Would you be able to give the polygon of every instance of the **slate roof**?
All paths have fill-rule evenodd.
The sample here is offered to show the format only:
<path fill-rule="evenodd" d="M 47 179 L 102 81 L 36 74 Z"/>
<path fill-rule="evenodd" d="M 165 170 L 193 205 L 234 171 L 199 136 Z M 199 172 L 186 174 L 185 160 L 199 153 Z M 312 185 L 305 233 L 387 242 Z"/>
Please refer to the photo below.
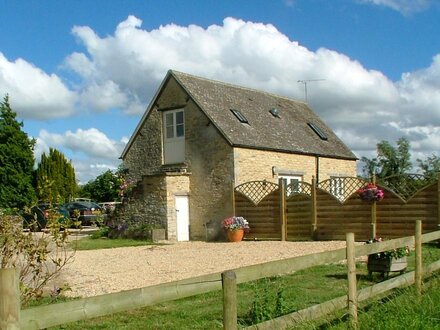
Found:
<path fill-rule="evenodd" d="M 217 128 L 228 142 L 233 146 L 313 155 L 355 160 L 356 156 L 352 152 L 334 133 L 304 102 L 253 89 L 238 86 L 170 70 L 165 78 L 161 88 L 163 88 L 170 77 L 174 77 L 177 81 Z M 248 124 L 241 123 L 231 111 L 232 108 L 238 110 L 248 119 Z M 323 141 L 307 123 L 314 123 L 328 139 Z M 273 108 L 277 108 L 279 112 L 279 119 L 268 112 Z M 132 137 L 124 150 L 123 156 L 128 150 Z"/>

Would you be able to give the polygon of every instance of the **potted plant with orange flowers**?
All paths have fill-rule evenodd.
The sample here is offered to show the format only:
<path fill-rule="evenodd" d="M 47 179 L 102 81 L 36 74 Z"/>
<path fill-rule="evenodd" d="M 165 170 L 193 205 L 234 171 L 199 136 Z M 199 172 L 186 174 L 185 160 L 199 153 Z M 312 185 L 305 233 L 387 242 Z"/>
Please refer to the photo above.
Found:
<path fill-rule="evenodd" d="M 227 218 L 222 221 L 222 228 L 226 231 L 228 238 L 229 242 L 238 242 L 242 240 L 246 231 L 247 233 L 250 229 L 248 221 L 244 218 L 239 216 L 232 216 Z"/>

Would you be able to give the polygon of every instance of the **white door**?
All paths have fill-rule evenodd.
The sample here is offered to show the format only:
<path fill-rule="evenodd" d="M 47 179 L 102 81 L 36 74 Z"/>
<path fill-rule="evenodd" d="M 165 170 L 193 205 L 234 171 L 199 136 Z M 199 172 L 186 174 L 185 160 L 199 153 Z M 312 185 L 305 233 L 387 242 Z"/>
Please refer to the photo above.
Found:
<path fill-rule="evenodd" d="M 176 207 L 176 211 L 177 231 L 177 241 L 189 241 L 189 213 L 188 200 L 188 196 L 175 196 Z"/>

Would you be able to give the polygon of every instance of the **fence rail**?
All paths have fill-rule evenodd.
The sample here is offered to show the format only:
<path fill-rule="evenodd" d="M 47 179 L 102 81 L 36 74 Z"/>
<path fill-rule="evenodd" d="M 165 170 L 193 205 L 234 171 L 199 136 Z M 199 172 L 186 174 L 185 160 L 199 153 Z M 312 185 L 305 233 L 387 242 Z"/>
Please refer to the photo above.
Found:
<path fill-rule="evenodd" d="M 224 298 L 228 303 L 228 307 L 224 312 L 224 318 L 230 320 L 231 315 L 234 311 L 230 303 L 240 298 L 229 297 L 236 294 L 236 284 L 252 281 L 267 277 L 290 274 L 296 271 L 315 266 L 347 260 L 347 249 L 343 248 L 337 250 L 302 256 L 250 266 L 228 271 L 228 276 L 223 273 L 217 273 L 148 287 L 92 297 L 66 302 L 20 310 L 16 308 L 19 298 L 18 282 L 13 280 L 10 269 L 0 269 L 0 307 L 7 303 L 10 308 L 0 308 L 0 325 L 2 329 L 41 329 L 67 323 L 115 313 L 174 300 L 212 291 L 224 289 Z M 352 247 L 351 258 L 372 254 L 404 246 L 416 246 L 416 260 L 421 256 L 421 244 L 440 239 L 440 231 L 432 232 L 422 235 L 420 229 L 416 235 L 377 243 Z M 281 329 L 298 321 L 330 313 L 347 305 L 347 295 L 258 325 L 254 325 L 249 329 L 265 329 L 274 328 Z M 357 298 L 356 302 L 364 300 L 402 285 L 408 285 L 421 280 L 422 276 L 422 264 L 416 262 L 416 270 L 380 283 L 351 294 Z M 429 274 L 440 269 L 440 260 L 425 267 L 425 274 Z M 230 322 L 226 329 L 237 329 Z M 230 282 L 225 286 L 225 277 Z M 421 221 L 418 226 L 421 230 Z M 420 250 L 417 249 L 419 243 Z"/>

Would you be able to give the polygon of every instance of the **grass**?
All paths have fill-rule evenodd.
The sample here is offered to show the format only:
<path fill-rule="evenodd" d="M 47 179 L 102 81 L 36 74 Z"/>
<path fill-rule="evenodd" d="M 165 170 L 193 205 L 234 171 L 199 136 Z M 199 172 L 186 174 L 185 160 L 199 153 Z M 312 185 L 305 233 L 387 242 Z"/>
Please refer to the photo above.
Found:
<path fill-rule="evenodd" d="M 346 266 L 342 264 L 330 264 L 306 269 L 289 276 L 268 278 L 242 284 L 238 286 L 238 317 L 240 326 L 250 325 L 257 316 L 264 317 L 273 315 L 278 308 L 288 313 L 346 294 Z M 222 329 L 222 291 L 217 291 L 192 297 L 98 318 L 68 324 L 51 329 Z M 404 328 L 425 329 L 440 329 L 439 312 L 436 306 L 440 306 L 440 278 L 435 278 L 425 284 L 425 293 L 422 298 L 415 297 L 412 288 L 397 290 L 392 294 L 393 299 L 385 298 L 371 302 L 360 310 L 359 320 L 362 329 L 400 329 Z M 346 310 L 324 319 L 303 324 L 294 329 L 346 329 L 348 324 L 346 320 Z M 379 276 L 368 277 L 365 263 L 358 263 L 358 288 L 369 286 L 379 281 Z M 425 245 L 424 250 L 424 263 L 440 259 L 440 249 L 434 245 Z M 413 254 L 409 259 L 409 270 L 413 270 L 414 260 Z"/>
<path fill-rule="evenodd" d="M 98 238 L 85 237 L 85 238 L 78 239 L 71 242 L 72 248 L 79 250 L 89 250 L 106 249 L 122 247 L 142 246 L 149 245 L 158 245 L 150 241 L 145 240 L 123 239 L 111 239 L 102 237 Z"/>
<path fill-rule="evenodd" d="M 101 226 L 94 231 L 89 235 L 85 237 L 76 239 L 74 238 L 71 243 L 71 247 L 76 250 L 91 250 L 106 249 L 122 247 L 144 246 L 147 245 L 164 245 L 162 244 L 155 243 L 151 240 L 146 239 L 110 238 L 112 239 L 107 238 L 109 229 L 105 226 Z"/>
<path fill-rule="evenodd" d="M 440 311 L 438 307 L 440 303 L 440 277 L 437 275 L 424 283 L 424 291 L 422 296 L 418 296 L 414 287 L 410 287 L 396 290 L 390 295 L 372 302 L 360 309 L 358 313 L 358 322 L 360 330 L 368 330 L 373 329 L 377 330 L 410 329 L 440 329 Z M 347 319 L 347 315 L 340 312 L 330 318 L 313 322 L 309 322 L 293 329 L 312 330 L 310 329 L 331 330 L 344 330 L 350 327 Z"/>
<path fill-rule="evenodd" d="M 425 291 L 423 295 L 419 297 L 413 287 L 403 290 L 398 290 L 393 297 L 384 299 L 376 302 L 370 307 L 360 313 L 360 323 L 363 329 L 440 329 L 440 311 L 438 307 L 440 302 L 440 277 L 426 283 Z"/>

